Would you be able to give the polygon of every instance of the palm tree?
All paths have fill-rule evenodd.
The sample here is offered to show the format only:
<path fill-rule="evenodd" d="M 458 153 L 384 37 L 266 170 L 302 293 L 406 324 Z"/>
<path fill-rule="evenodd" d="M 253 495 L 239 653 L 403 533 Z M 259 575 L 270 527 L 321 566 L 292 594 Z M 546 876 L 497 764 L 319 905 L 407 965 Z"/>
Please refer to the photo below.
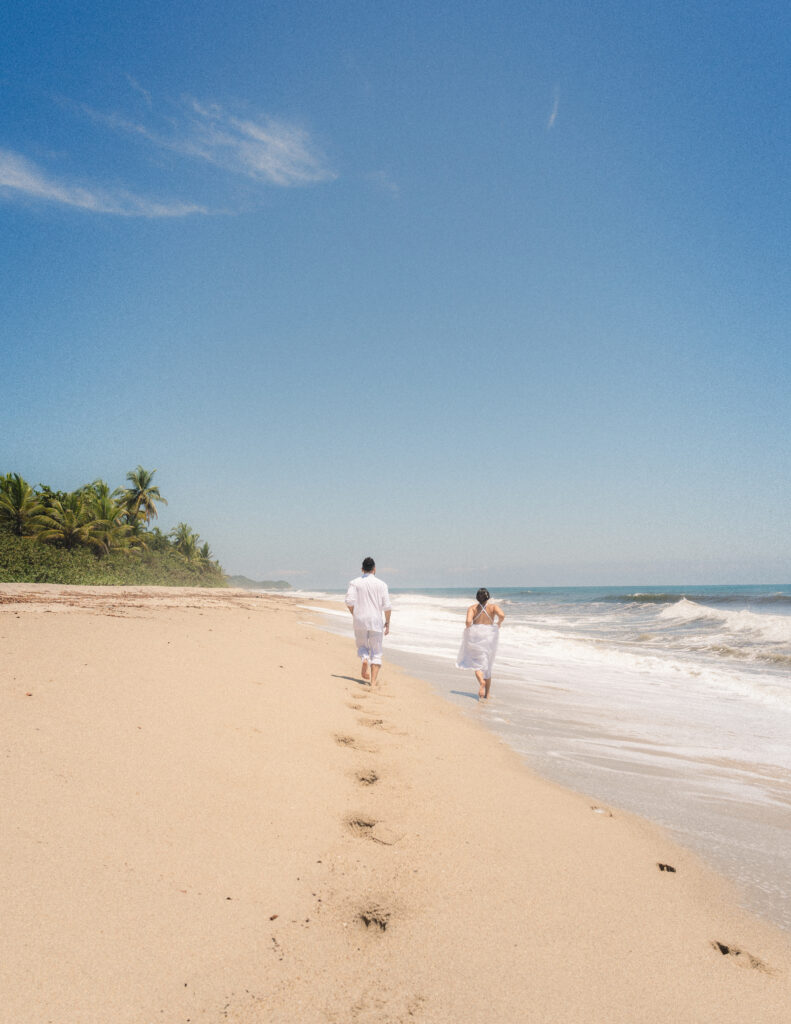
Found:
<path fill-rule="evenodd" d="M 66 496 L 63 500 L 51 499 L 47 506 L 36 518 L 39 539 L 70 549 L 80 546 L 89 546 L 100 552 L 105 548 L 98 534 L 99 525 L 91 504 L 82 492 L 75 492 Z"/>
<path fill-rule="evenodd" d="M 158 514 L 156 505 L 157 501 L 167 506 L 167 500 L 160 494 L 158 486 L 152 484 L 153 477 L 157 470 L 148 471 L 139 465 L 135 470 L 129 472 L 126 478 L 130 485 L 126 488 L 120 488 L 113 494 L 120 497 L 125 505 L 127 518 L 130 524 L 135 525 L 142 519 L 148 524 L 152 518 L 156 518 Z"/>
<path fill-rule="evenodd" d="M 39 496 L 17 472 L 3 477 L 0 483 L 0 523 L 5 525 L 18 536 L 29 536 L 36 531 L 36 519 L 44 509 Z"/>
<path fill-rule="evenodd" d="M 219 562 L 215 559 L 208 543 L 207 541 L 200 546 L 198 553 L 198 558 L 203 575 L 221 577 L 222 571 Z"/>
<path fill-rule="evenodd" d="M 121 503 L 115 501 L 108 493 L 99 497 L 94 496 L 91 503 L 95 524 L 93 535 L 101 546 L 99 550 L 101 554 L 108 554 L 111 550 L 138 551 L 146 549 L 147 545 L 141 536 L 135 534 L 133 526 L 123 521 L 125 509 Z M 87 492 L 90 500 L 91 489 Z"/>
<path fill-rule="evenodd" d="M 108 498 L 112 497 L 109 483 L 97 478 L 90 484 L 81 489 L 90 496 L 94 496 L 99 499 Z"/>
<path fill-rule="evenodd" d="M 173 547 L 189 562 L 195 561 L 199 558 L 198 551 L 199 535 L 186 523 L 180 522 L 176 527 L 171 530 L 170 535 L 173 539 Z"/>

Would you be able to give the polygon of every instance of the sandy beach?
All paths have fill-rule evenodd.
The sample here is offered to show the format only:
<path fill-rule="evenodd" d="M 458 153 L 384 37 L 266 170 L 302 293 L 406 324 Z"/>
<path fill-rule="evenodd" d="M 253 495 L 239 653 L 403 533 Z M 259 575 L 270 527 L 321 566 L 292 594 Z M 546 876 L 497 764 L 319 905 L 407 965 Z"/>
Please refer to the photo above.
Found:
<path fill-rule="evenodd" d="M 787 1024 L 791 1002 L 791 942 L 786 934 L 740 909 L 733 889 L 652 825 L 533 776 L 506 745 L 387 660 L 377 690 L 361 684 L 352 643 L 322 631 L 293 599 L 247 592 L 0 584 L 3 744 L 2 805 L 2 1020 L 12 1024 L 89 1024 L 351 1022 L 523 1022 L 534 1024 Z"/>

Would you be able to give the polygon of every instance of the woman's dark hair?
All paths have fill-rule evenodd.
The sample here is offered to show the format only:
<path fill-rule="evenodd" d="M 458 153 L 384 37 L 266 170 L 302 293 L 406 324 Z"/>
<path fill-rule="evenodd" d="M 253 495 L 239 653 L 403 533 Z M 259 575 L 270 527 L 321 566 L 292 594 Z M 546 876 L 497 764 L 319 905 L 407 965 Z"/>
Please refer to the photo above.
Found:
<path fill-rule="evenodd" d="M 362 570 L 364 573 L 371 572 L 375 567 L 375 562 L 373 558 L 369 556 L 364 558 L 362 564 Z"/>
<path fill-rule="evenodd" d="M 476 597 L 477 601 L 484 607 L 490 598 L 490 592 L 485 588 L 480 588 L 477 592 Z"/>

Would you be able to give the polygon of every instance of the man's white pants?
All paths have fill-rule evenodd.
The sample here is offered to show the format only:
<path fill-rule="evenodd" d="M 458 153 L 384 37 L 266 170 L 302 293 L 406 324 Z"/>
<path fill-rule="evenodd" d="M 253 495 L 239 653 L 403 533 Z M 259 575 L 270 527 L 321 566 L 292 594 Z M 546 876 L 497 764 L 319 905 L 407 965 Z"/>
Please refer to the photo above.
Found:
<path fill-rule="evenodd" d="M 355 626 L 354 631 L 357 648 L 358 657 L 362 660 L 378 665 L 382 664 L 383 631 L 374 631 Z"/>

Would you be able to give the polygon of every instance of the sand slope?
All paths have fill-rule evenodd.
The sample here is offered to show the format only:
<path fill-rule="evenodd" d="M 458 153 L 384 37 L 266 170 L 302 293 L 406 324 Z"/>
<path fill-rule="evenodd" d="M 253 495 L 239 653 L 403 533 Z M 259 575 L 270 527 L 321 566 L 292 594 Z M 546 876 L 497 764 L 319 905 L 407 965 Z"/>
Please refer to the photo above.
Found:
<path fill-rule="evenodd" d="M 791 947 L 788 936 L 740 911 L 727 887 L 650 825 L 533 777 L 503 744 L 417 682 L 386 665 L 378 691 L 360 685 L 352 644 L 320 632 L 291 599 L 230 592 L 0 585 L 1 708 L 2 712 L 2 1019 L 15 1024 L 147 1024 L 151 1022 L 533 1022 L 780 1023 L 791 1017 Z"/>

